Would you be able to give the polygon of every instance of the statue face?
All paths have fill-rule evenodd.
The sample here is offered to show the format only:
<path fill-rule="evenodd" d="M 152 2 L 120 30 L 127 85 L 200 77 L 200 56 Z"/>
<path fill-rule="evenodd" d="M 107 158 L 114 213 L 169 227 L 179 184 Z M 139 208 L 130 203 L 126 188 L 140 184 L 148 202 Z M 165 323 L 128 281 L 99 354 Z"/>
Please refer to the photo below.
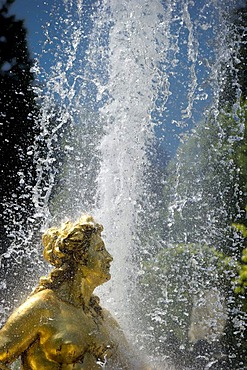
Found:
<path fill-rule="evenodd" d="M 102 284 L 107 281 L 111 278 L 110 269 L 110 264 L 113 259 L 109 252 L 106 250 L 105 245 L 100 235 L 101 234 L 93 234 L 91 238 L 90 245 L 87 254 L 87 263 L 86 267 L 87 273 L 87 278 L 94 281 L 98 285 Z"/>

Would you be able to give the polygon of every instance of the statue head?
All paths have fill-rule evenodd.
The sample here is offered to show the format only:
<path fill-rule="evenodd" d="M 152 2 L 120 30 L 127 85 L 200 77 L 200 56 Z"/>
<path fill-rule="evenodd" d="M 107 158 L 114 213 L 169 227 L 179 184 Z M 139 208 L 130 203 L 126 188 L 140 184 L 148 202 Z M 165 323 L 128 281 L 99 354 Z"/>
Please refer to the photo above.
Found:
<path fill-rule="evenodd" d="M 79 261 L 82 262 L 87 260 L 87 252 L 89 248 L 92 235 L 97 234 L 101 235 L 103 230 L 103 226 L 95 222 L 92 216 L 87 215 L 83 215 L 80 219 L 75 222 L 68 221 L 63 224 L 59 228 L 55 227 L 50 228 L 45 231 L 42 237 L 42 241 L 44 246 L 44 257 L 49 263 L 56 267 L 60 267 L 65 264 L 74 264 Z"/>
<path fill-rule="evenodd" d="M 112 258 L 110 254 L 106 251 L 104 244 L 101 238 L 101 233 L 103 230 L 103 226 L 95 222 L 92 216 L 87 215 L 83 215 L 80 219 L 75 222 L 67 221 L 59 227 L 53 227 L 46 230 L 42 237 L 44 248 L 44 257 L 49 263 L 55 267 L 48 277 L 41 277 L 39 285 L 33 293 L 45 289 L 56 289 L 64 282 L 69 279 L 73 279 L 75 272 L 80 268 L 83 274 L 87 275 L 91 274 L 100 285 L 111 278 L 109 271 Z"/>

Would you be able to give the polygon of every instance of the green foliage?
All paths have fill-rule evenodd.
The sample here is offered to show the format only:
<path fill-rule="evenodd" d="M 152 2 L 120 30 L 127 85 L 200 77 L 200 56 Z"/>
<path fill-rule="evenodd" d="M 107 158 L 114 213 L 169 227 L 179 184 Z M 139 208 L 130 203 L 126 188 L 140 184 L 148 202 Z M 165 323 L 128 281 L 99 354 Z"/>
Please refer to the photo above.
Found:
<path fill-rule="evenodd" d="M 175 327 L 178 338 L 187 341 L 183 330 L 188 333 L 193 305 L 190 297 L 198 298 L 207 287 L 217 287 L 225 297 L 227 318 L 223 335 L 221 339 L 225 349 L 231 368 L 238 368 L 243 358 L 246 366 L 246 335 L 244 331 L 247 312 L 246 287 L 246 248 L 243 240 L 246 236 L 246 221 L 244 207 L 247 202 L 247 105 L 246 101 L 242 101 L 234 107 L 226 109 L 216 116 L 210 115 L 207 121 L 196 128 L 180 147 L 174 161 L 169 164 L 168 171 L 169 175 L 164 192 L 167 203 L 163 216 L 170 224 L 170 235 L 176 244 L 184 240 L 191 245 L 197 245 L 197 240 L 204 244 L 203 251 L 206 261 L 200 260 L 200 269 L 193 271 L 189 264 L 190 259 L 183 257 L 186 262 L 184 275 L 189 277 L 187 283 L 178 280 L 178 275 L 172 276 L 169 282 L 169 288 L 174 289 L 174 283 L 179 291 L 183 287 L 187 301 L 187 306 L 182 307 L 179 299 L 174 295 L 170 298 L 176 301 L 167 312 L 167 316 L 171 313 L 176 316 L 185 310 L 182 314 L 184 325 L 176 328 L 175 323 L 167 324 L 167 328 Z M 174 269 L 183 269 L 177 246 L 172 254 L 176 256 L 170 262 Z M 239 224 L 238 229 L 242 234 L 235 232 L 232 223 Z M 161 291 L 157 291 L 157 296 L 162 295 Z M 198 285 L 192 285 L 195 280 Z M 193 256 L 194 251 L 189 248 Z M 185 316 L 189 316 L 186 323 Z M 235 358 L 231 358 L 234 352 Z"/>
<path fill-rule="evenodd" d="M 247 203 L 247 148 L 246 53 L 246 4 L 234 13 L 229 41 L 232 45 L 232 59 L 227 66 L 222 65 L 222 74 L 227 80 L 221 91 L 219 107 L 213 107 L 206 120 L 185 136 L 177 152 L 176 158 L 171 161 L 167 168 L 167 177 L 164 189 L 164 206 L 161 212 L 164 224 L 163 230 L 163 240 L 167 239 L 172 245 L 164 245 L 164 249 L 153 257 L 154 261 L 144 263 L 145 274 L 141 282 L 145 293 L 143 299 L 151 313 L 149 318 L 156 334 L 156 343 L 172 331 L 184 344 L 188 343 L 188 331 L 191 324 L 191 317 L 194 301 L 198 301 L 207 288 L 216 288 L 222 293 L 226 303 L 227 321 L 221 341 L 225 348 L 225 353 L 229 364 L 225 368 L 240 369 L 247 367 L 246 327 L 247 303 L 246 297 L 247 275 L 247 249 L 243 239 L 247 237 L 247 221 L 244 207 Z M 233 224 L 241 233 L 237 233 L 231 225 Z M 241 101 L 237 100 L 241 89 Z M 228 67 L 232 64 L 233 68 Z"/>
<path fill-rule="evenodd" d="M 236 281 L 235 293 L 243 295 L 245 295 L 246 307 L 247 310 L 247 247 L 245 247 L 242 252 L 241 259 L 239 263 L 238 270 L 238 277 Z M 233 225 L 242 235 L 245 239 L 246 241 L 247 235 L 247 229 L 245 225 L 241 224 L 233 224 Z"/>
<path fill-rule="evenodd" d="M 239 215 L 239 198 L 242 190 L 237 188 L 239 181 L 239 169 L 236 157 L 236 148 L 243 143 L 244 110 L 245 104 L 234 113 L 230 111 L 222 111 L 217 116 L 210 114 L 206 122 L 199 124 L 180 146 L 175 159 L 171 161 L 167 169 L 167 178 L 164 189 L 165 206 L 163 212 L 163 218 L 169 227 L 169 232 L 175 243 L 186 241 L 190 243 L 204 242 L 226 252 L 228 250 L 230 255 L 231 241 L 231 225 Z"/>
<path fill-rule="evenodd" d="M 219 103 L 221 107 L 229 106 L 231 108 L 236 102 L 240 93 L 243 100 L 247 99 L 247 53 L 246 48 L 247 36 L 246 32 L 247 12 L 247 4 L 244 0 L 239 8 L 239 6 L 233 10 L 228 20 L 229 24 L 227 37 L 228 49 L 231 55 L 223 63 L 221 69 L 221 76 L 224 83 L 221 87 Z"/>
<path fill-rule="evenodd" d="M 239 169 L 239 183 L 242 194 L 240 198 L 240 205 L 243 210 L 247 202 L 247 99 L 246 101 L 242 101 L 239 114 L 240 115 L 243 127 L 243 135 L 240 141 L 234 145 L 234 151 L 233 158 L 236 164 Z M 241 218 L 241 222 L 247 226 L 245 217 Z"/>
<path fill-rule="evenodd" d="M 233 17 L 233 21 L 235 25 L 236 32 L 238 37 L 235 44 L 239 43 L 239 50 L 238 57 L 235 63 L 235 67 L 237 71 L 238 79 L 241 88 L 242 94 L 242 98 L 245 99 L 247 98 L 247 52 L 246 48 L 247 36 L 246 32 L 247 16 L 247 4 L 245 0 L 245 4 L 234 12 Z"/>
<path fill-rule="evenodd" d="M 220 292 L 224 293 L 231 280 L 232 276 L 236 275 L 236 265 L 231 259 L 215 249 L 204 244 L 183 244 L 166 246 L 161 252 L 156 255 L 155 261 L 144 263 L 144 269 L 145 273 L 142 278 L 141 283 L 144 288 L 146 298 L 151 291 L 147 304 L 150 310 L 150 317 L 152 325 L 156 325 L 158 331 L 162 336 L 172 332 L 185 346 L 189 345 L 188 335 L 191 322 L 191 316 L 193 307 L 195 300 L 203 296 L 205 292 L 213 287 Z M 153 297 L 159 297 L 156 301 Z"/>

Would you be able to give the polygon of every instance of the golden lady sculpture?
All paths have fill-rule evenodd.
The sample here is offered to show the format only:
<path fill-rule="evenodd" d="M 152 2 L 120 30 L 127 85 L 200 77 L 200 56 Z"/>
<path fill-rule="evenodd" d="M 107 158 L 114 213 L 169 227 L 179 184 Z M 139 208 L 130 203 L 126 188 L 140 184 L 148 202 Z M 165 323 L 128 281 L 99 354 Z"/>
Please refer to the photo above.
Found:
<path fill-rule="evenodd" d="M 114 370 L 141 370 L 149 369 L 137 359 L 127 342 L 121 329 L 109 312 L 101 308 L 98 297 L 94 296 L 93 292 L 96 287 L 106 282 L 111 278 L 109 269 L 113 258 L 108 252 L 101 237 L 103 227 L 95 222 L 91 216 L 84 215 L 75 223 L 67 222 L 59 228 L 50 228 L 43 235 L 44 257 L 55 267 L 48 277 L 40 279 L 39 285 L 23 304 L 12 314 L 0 332 L 0 369 L 8 369 L 8 365 L 21 355 L 22 370 L 94 370 L 104 368 Z"/>

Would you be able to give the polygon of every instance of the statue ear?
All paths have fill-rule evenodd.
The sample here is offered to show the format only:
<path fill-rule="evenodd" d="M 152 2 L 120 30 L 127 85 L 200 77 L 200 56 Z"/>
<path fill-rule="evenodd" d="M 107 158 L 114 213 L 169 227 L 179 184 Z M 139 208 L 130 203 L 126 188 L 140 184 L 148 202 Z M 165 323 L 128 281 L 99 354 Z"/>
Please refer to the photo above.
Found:
<path fill-rule="evenodd" d="M 78 263 L 85 265 L 87 265 L 88 255 L 87 257 L 87 252 L 79 250 L 75 250 L 73 253 L 73 259 Z"/>

